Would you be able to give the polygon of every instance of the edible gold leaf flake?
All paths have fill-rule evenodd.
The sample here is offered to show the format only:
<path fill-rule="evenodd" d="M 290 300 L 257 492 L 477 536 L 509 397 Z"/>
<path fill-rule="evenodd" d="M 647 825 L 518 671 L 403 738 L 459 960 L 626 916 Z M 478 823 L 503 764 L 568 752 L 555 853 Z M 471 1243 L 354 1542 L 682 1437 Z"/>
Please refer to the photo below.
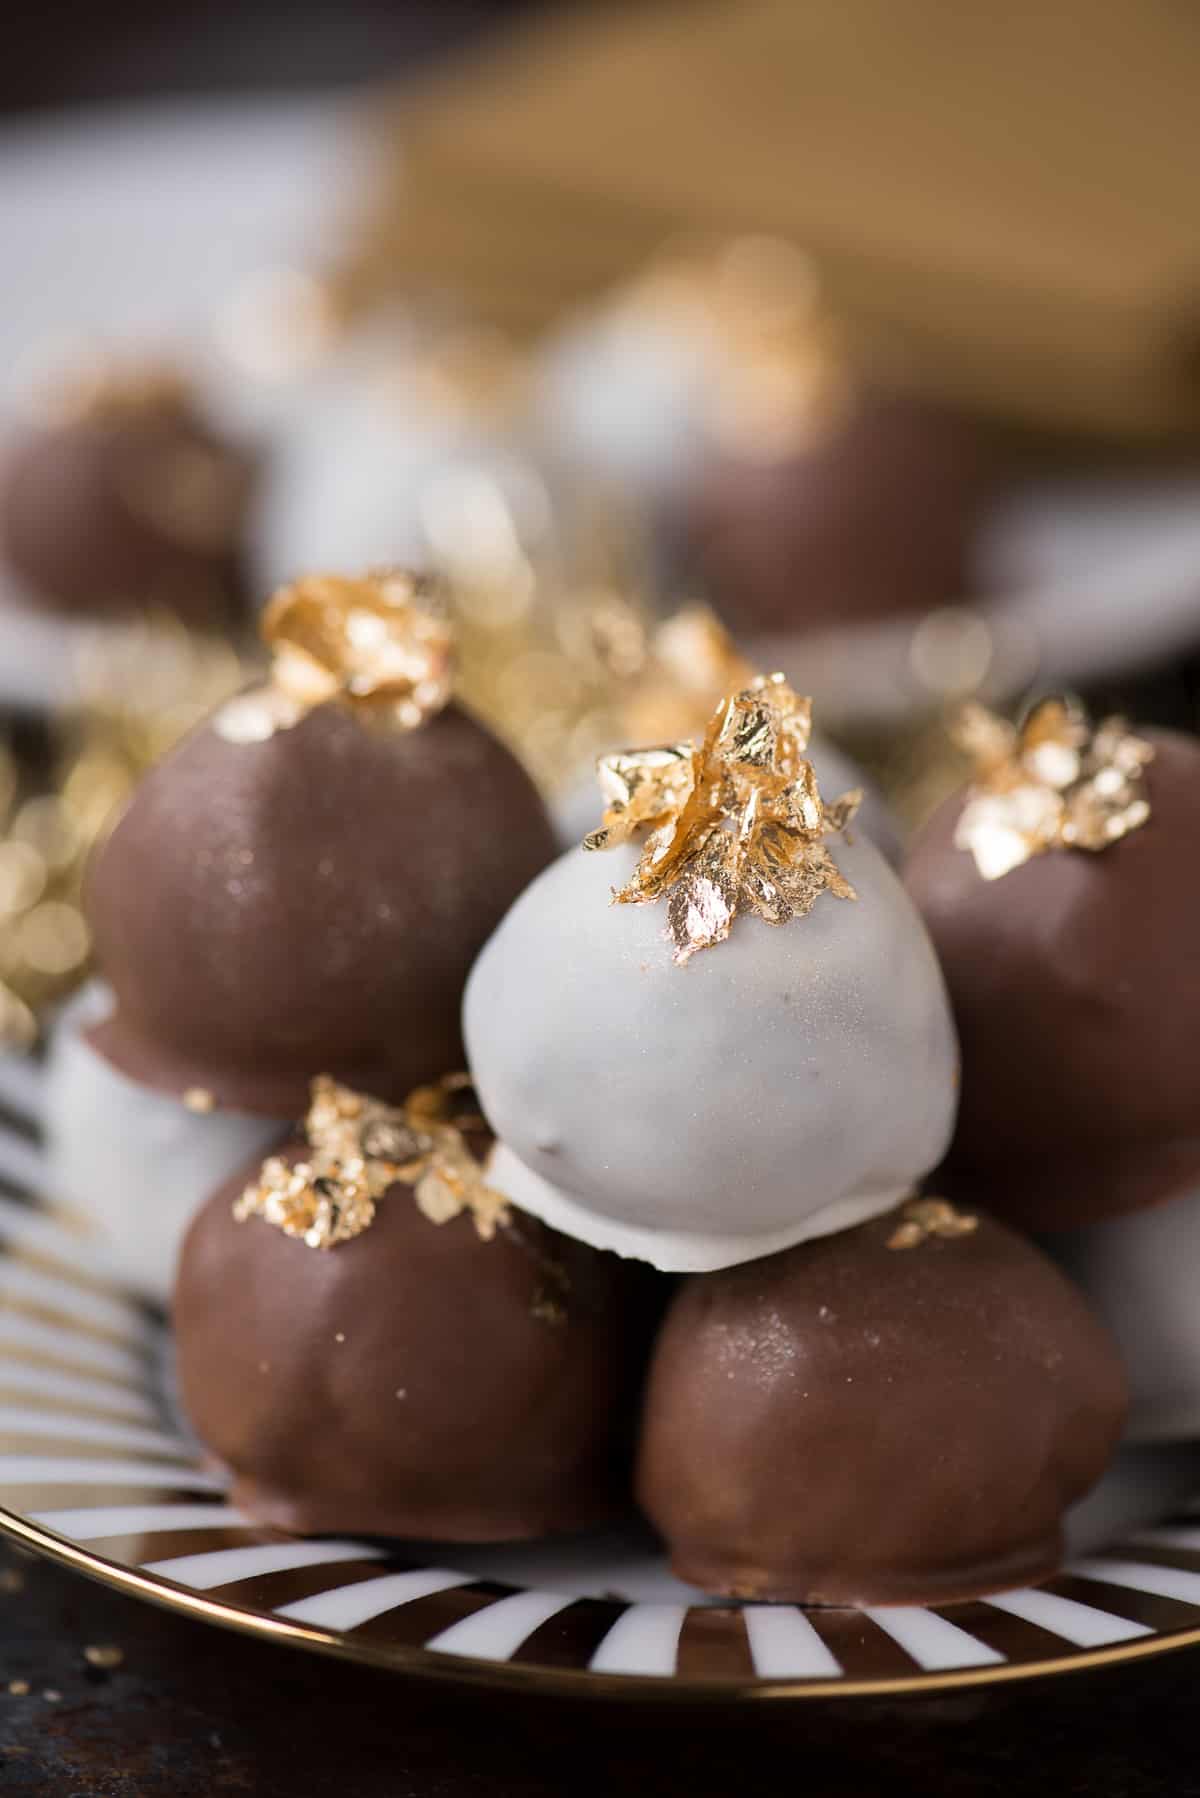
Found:
<path fill-rule="evenodd" d="M 952 1239 L 971 1234 L 978 1228 L 978 1218 L 974 1215 L 960 1212 L 947 1200 L 932 1197 L 913 1199 L 901 1208 L 901 1221 L 887 1241 L 887 1249 L 906 1250 L 919 1246 L 931 1237 Z"/>
<path fill-rule="evenodd" d="M 445 707 L 452 691 L 454 634 L 436 582 L 401 570 L 382 570 L 357 579 L 330 575 L 311 575 L 277 592 L 263 614 L 259 630 L 274 659 L 266 685 L 229 703 L 217 716 L 214 727 L 230 742 L 261 741 L 298 723 L 311 709 L 333 701 L 350 707 L 362 721 L 400 730 L 415 729 Z"/>
<path fill-rule="evenodd" d="M 1082 709 L 1064 698 L 1049 698 L 1036 705 L 1016 728 L 974 703 L 962 709 L 955 733 L 960 744 L 976 761 L 976 776 L 954 834 L 956 847 L 972 852 L 981 877 L 995 880 L 1048 849 L 1076 848 L 1095 852 L 1106 848 L 1146 822 L 1151 815 L 1143 773 L 1154 752 L 1150 744 L 1132 734 L 1124 720 L 1112 716 L 1093 728 Z"/>
<path fill-rule="evenodd" d="M 411 1186 L 419 1210 L 438 1225 L 469 1211 L 479 1237 L 489 1241 L 510 1215 L 507 1200 L 488 1185 L 462 1133 L 478 1120 L 463 1103 L 470 1086 L 465 1075 L 453 1075 L 433 1086 L 417 1088 L 401 1107 L 392 1107 L 321 1076 L 313 1081 L 305 1128 L 310 1154 L 292 1165 L 279 1156 L 266 1159 L 259 1174 L 234 1203 L 233 1214 L 239 1223 L 258 1216 L 313 1248 L 328 1249 L 363 1233 L 374 1220 L 378 1200 L 397 1182 Z"/>
<path fill-rule="evenodd" d="M 846 830 L 861 800 L 861 792 L 850 792 L 832 806 L 824 805 L 807 751 L 812 725 L 811 701 L 796 694 L 780 673 L 755 679 L 719 704 L 702 741 L 602 756 L 597 775 L 607 804 L 601 827 L 585 839 L 585 850 L 610 849 L 647 830 L 635 875 L 613 898 L 618 903 L 649 903 L 667 897 L 668 932 L 678 964 L 727 937 L 740 910 L 749 910 L 773 925 L 807 914 L 824 891 L 848 900 L 856 896 L 830 854 L 823 838 Z"/>

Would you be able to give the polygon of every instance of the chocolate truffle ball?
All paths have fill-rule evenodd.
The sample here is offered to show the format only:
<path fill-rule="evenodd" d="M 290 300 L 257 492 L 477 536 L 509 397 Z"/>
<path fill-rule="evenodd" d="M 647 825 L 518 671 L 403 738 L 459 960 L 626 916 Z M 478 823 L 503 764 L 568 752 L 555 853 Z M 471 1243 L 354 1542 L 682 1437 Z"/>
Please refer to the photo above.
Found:
<path fill-rule="evenodd" d="M 1200 1064 L 1195 1051 L 1200 1006 L 1200 743 L 1182 735 L 1146 732 L 1155 753 L 1144 773 L 1150 818 L 1099 852 L 1054 847 L 995 879 L 984 879 L 970 851 L 954 845 L 965 796 L 950 799 L 914 840 L 906 867 L 905 881 L 931 933 L 950 991 L 962 1052 L 962 1105 L 943 1181 L 954 1195 L 960 1188 L 1005 1217 L 1037 1230 L 1052 1230 L 1136 1209 L 1194 1184 L 1200 1171 Z"/>
<path fill-rule="evenodd" d="M 943 1154 L 953 1125 L 957 1074 L 954 1034 L 940 973 L 920 920 L 878 850 L 853 829 L 833 842 L 834 859 L 858 898 L 820 897 L 808 915 L 774 927 L 753 916 L 739 918 L 728 938 L 678 966 L 672 959 L 662 906 L 610 902 L 637 862 L 632 846 L 601 855 L 569 851 L 521 896 L 477 960 L 463 1010 L 469 1058 L 485 1112 L 499 1136 L 496 1179 L 522 1207 L 597 1246 L 645 1258 L 668 1271 L 703 1270 L 767 1254 L 809 1235 L 845 1227 L 894 1205 Z"/>
<path fill-rule="evenodd" d="M 1072 1286 L 1042 1254 L 984 1216 L 968 1234 L 931 1234 L 904 1211 L 748 1265 L 686 1279 L 672 1303 L 651 1361 L 636 1482 L 639 1503 L 666 1539 L 678 1577 L 715 1594 L 819 1604 L 940 1604 L 1026 1583 L 1051 1574 L 1061 1557 L 1063 1513 L 1098 1479 L 1117 1443 L 1125 1408 L 1125 1383 L 1115 1348 Z"/>
<path fill-rule="evenodd" d="M 388 727 L 330 702 L 260 740 L 229 740 L 218 719 L 198 730 L 150 773 L 91 867 L 86 898 L 99 966 L 116 993 L 116 1011 L 92 1033 L 95 1045 L 117 1068 L 142 1082 L 178 1093 L 203 1087 L 222 1108 L 292 1117 L 304 1111 L 310 1077 L 325 1070 L 385 1099 L 401 1099 L 417 1084 L 463 1062 L 458 1008 L 471 961 L 512 900 L 555 852 L 552 829 L 534 786 L 514 758 L 475 720 L 452 704 L 411 731 Z"/>
<path fill-rule="evenodd" d="M 966 420 L 908 395 L 859 391 L 827 425 L 788 454 L 721 454 L 712 459 L 698 481 L 684 523 L 694 556 L 720 610 L 736 625 L 768 634 L 825 628 L 906 613 L 914 614 L 963 599 L 970 592 L 972 543 L 992 484 L 990 462 L 980 431 Z"/>
<path fill-rule="evenodd" d="M 475 1541 L 527 1538 L 596 1524 L 627 1503 L 630 1441 L 646 1345 L 644 1290 L 636 1269 L 563 1238 L 516 1213 L 486 1241 L 466 1213 L 438 1225 L 427 1219 L 407 1185 L 390 1189 L 363 1233 L 327 1249 L 312 1248 L 259 1217 L 235 1222 L 232 1206 L 244 1183 L 235 1179 L 201 1210 L 185 1242 L 173 1308 L 183 1403 L 200 1438 L 234 1473 L 232 1502 L 263 1523 L 301 1533 L 345 1533 Z"/>
<path fill-rule="evenodd" d="M 193 626 L 223 626 L 237 615 L 243 600 L 242 551 L 253 477 L 250 461 L 211 428 L 183 383 L 133 371 L 97 387 L 84 403 L 34 429 L 9 447 L 0 476 L 0 553 L 29 599 L 65 613 L 108 616 L 151 609 L 172 611 Z"/>

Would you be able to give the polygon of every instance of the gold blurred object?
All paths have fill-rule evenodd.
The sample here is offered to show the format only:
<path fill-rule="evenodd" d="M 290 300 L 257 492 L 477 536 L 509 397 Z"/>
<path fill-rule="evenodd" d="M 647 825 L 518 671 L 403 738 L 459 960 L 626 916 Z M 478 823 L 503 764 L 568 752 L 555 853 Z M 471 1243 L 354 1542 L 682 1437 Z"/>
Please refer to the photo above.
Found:
<path fill-rule="evenodd" d="M 959 1211 L 948 1201 L 933 1196 L 909 1200 L 901 1207 L 901 1221 L 888 1239 L 886 1246 L 892 1250 L 906 1250 L 917 1247 L 932 1238 L 953 1239 L 974 1233 L 978 1227 L 978 1216 Z"/>
<path fill-rule="evenodd" d="M 144 772 L 245 679 L 247 670 L 236 651 L 226 643 L 194 637 L 175 621 L 166 619 L 98 635 L 78 669 L 78 703 L 51 724 L 52 745 L 47 767 L 22 768 L 12 750 L 0 742 L 0 1046 L 29 1048 L 37 1038 L 39 1010 L 70 991 L 86 974 L 91 945 L 81 902 L 84 876 L 89 853 L 108 830 Z"/>
<path fill-rule="evenodd" d="M 622 722 L 632 741 L 663 742 L 694 734 L 725 694 L 747 687 L 755 677 L 755 670 L 736 647 L 734 640 L 709 607 L 695 602 L 686 604 L 657 624 L 650 635 L 641 664 L 621 704 Z"/>
<path fill-rule="evenodd" d="M 1093 728 L 1081 708 L 1062 698 L 1048 698 L 1035 706 L 1017 728 L 973 703 L 963 709 L 956 734 L 975 762 L 976 775 L 955 832 L 955 846 L 973 854 L 981 877 L 996 880 L 1046 850 L 1074 848 L 1098 853 L 1146 823 L 1151 815 L 1143 771 L 1154 755 L 1153 746 L 1132 734 L 1123 719 L 1112 716 Z"/>
<path fill-rule="evenodd" d="M 336 700 L 350 706 L 367 721 L 405 730 L 416 728 L 447 705 L 453 685 L 453 632 L 439 587 L 429 577 L 391 568 L 357 578 L 311 574 L 276 592 L 260 619 L 260 633 L 273 658 L 265 685 L 232 700 L 217 715 L 213 727 L 231 743 L 257 742 L 298 723 L 311 709 Z"/>
<path fill-rule="evenodd" d="M 1144 436 L 1200 426 L 1193 173 L 1200 158 L 1200 12 L 1137 0 L 1069 0 L 1055 8 L 966 7 L 919 10 L 882 0 L 662 0 L 638 7 L 566 9 L 559 19 L 539 18 L 475 58 L 380 106 L 380 189 L 346 287 L 360 299 L 418 285 L 458 296 L 474 315 L 528 338 L 625 280 L 671 239 L 755 231 L 805 246 L 856 350 L 889 374 L 942 397 L 1027 422 Z"/>
<path fill-rule="evenodd" d="M 418 1209 L 436 1225 L 469 1211 L 479 1237 L 489 1241 L 510 1216 L 508 1202 L 485 1182 L 482 1169 L 468 1147 L 462 1130 L 476 1120 L 473 1111 L 463 1115 L 463 1097 L 471 1092 L 467 1075 L 451 1075 L 432 1086 L 415 1089 L 402 1106 L 393 1107 L 320 1075 L 313 1081 L 305 1131 L 310 1152 L 294 1163 L 271 1156 L 233 1205 L 233 1215 L 240 1223 L 257 1216 L 315 1249 L 328 1250 L 365 1232 L 375 1219 L 377 1203 L 397 1182 L 411 1186 Z"/>
<path fill-rule="evenodd" d="M 844 337 L 830 309 L 813 262 L 791 242 L 761 233 L 741 233 L 709 240 L 688 240 L 665 247 L 608 302 L 623 321 L 667 331 L 699 349 L 708 374 L 700 399 L 702 429 L 717 447 L 737 457 L 770 461 L 801 450 L 833 429 L 853 403 L 853 372 Z"/>
<path fill-rule="evenodd" d="M 446 579 L 458 645 L 458 692 L 462 700 L 515 749 L 547 792 L 571 782 L 580 767 L 621 737 L 618 708 L 631 681 L 644 669 L 652 626 L 651 587 L 642 516 L 605 492 L 571 491 L 562 497 L 545 542 L 529 541 L 512 502 L 498 481 L 474 470 L 441 493 L 433 548 Z"/>
<path fill-rule="evenodd" d="M 851 901 L 856 897 L 822 840 L 847 828 L 862 799 L 855 789 L 830 806 L 822 802 L 812 764 L 805 755 L 811 733 L 812 701 L 797 695 L 780 674 L 758 678 L 719 705 L 700 746 L 688 743 L 603 756 L 597 769 L 606 804 L 603 825 L 584 841 L 585 850 L 616 848 L 647 831 L 633 878 L 613 895 L 617 903 L 653 903 L 666 896 L 669 932 L 677 964 L 726 939 L 740 909 L 777 925 L 807 915 L 823 892 Z"/>
<path fill-rule="evenodd" d="M 292 380 L 320 363 L 336 345 L 346 321 L 334 283 L 309 270 L 284 266 L 262 269 L 241 280 L 221 307 L 213 324 L 217 345 L 228 362 L 242 375 L 252 380 L 272 383 Z"/>

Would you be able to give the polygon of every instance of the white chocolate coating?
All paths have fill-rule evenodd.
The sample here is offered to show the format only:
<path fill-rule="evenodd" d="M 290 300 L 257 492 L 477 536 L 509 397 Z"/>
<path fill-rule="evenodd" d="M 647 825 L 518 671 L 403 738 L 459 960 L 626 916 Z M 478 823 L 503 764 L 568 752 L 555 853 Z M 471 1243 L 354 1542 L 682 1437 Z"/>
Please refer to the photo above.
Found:
<path fill-rule="evenodd" d="M 861 831 L 878 848 L 892 866 L 898 866 L 904 852 L 900 827 L 879 790 L 848 755 L 826 739 L 813 739 L 809 752 L 823 797 L 828 803 L 857 787 L 863 790 L 863 800 L 850 831 L 852 836 Z M 593 769 L 590 765 L 570 785 L 557 794 L 550 808 L 558 840 L 564 849 L 579 847 L 585 836 L 599 825 L 603 803 Z M 707 720 L 698 720 L 699 731 Z"/>
<path fill-rule="evenodd" d="M 1132 1399 L 1126 1438 L 1141 1443 L 1189 1439 L 1200 1435 L 1200 1305 L 1196 1302 L 1200 1263 L 1200 1192 L 1050 1238 L 1045 1245 L 1082 1290 L 1119 1345 L 1129 1378 Z"/>
<path fill-rule="evenodd" d="M 288 1122 L 221 1112 L 197 1114 L 169 1095 L 145 1087 L 115 1070 L 87 1041 L 85 1032 L 112 1004 L 107 990 L 97 984 L 86 989 L 61 1015 L 52 1038 L 46 1076 L 45 1111 L 48 1186 L 54 1198 L 72 1207 L 91 1229 L 105 1268 L 124 1284 L 160 1304 L 169 1302 L 181 1240 L 195 1212 L 225 1180 L 282 1137 Z"/>
<path fill-rule="evenodd" d="M 444 536 L 463 534 L 463 517 L 482 504 L 493 518 L 497 508 L 526 545 L 544 528 L 548 501 L 539 477 L 514 441 L 424 403 L 412 379 L 412 365 L 397 360 L 397 349 L 368 336 L 349 356 L 314 383 L 305 403 L 275 445 L 264 476 L 251 525 L 251 555 L 258 584 L 265 592 L 310 570 L 362 568 L 392 563 L 422 567 L 445 564 Z"/>
<path fill-rule="evenodd" d="M 504 1146 L 496 1157 L 496 1184 L 523 1207 L 570 1234 L 672 1271 L 705 1270 L 753 1259 L 809 1237 L 849 1226 L 896 1205 L 945 1152 L 957 1102 L 957 1047 L 942 977 L 923 926 L 887 864 L 866 838 L 832 843 L 835 860 L 860 895 L 854 902 L 823 893 L 809 916 L 778 927 L 742 915 L 726 941 L 676 966 L 664 937 L 664 905 L 611 905 L 609 893 L 633 871 L 635 850 L 564 854 L 513 906 L 477 961 L 467 988 L 464 1018 L 469 1059 L 484 1111 Z"/>

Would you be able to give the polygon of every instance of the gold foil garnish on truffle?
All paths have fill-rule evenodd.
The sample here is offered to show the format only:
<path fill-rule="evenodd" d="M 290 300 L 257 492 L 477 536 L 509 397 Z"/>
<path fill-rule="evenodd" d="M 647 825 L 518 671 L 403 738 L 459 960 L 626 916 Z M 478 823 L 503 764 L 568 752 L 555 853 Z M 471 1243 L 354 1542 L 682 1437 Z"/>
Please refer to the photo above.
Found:
<path fill-rule="evenodd" d="M 415 1089 L 401 1107 L 392 1107 L 321 1076 L 313 1081 L 305 1129 L 311 1154 L 292 1165 L 280 1156 L 266 1159 L 258 1176 L 234 1203 L 233 1214 L 239 1223 L 258 1216 L 315 1249 L 328 1249 L 362 1234 L 374 1220 L 377 1202 L 396 1182 L 412 1186 L 417 1206 L 431 1222 L 441 1224 L 469 1210 L 479 1237 L 489 1241 L 510 1216 L 507 1200 L 488 1185 L 462 1134 L 474 1119 L 461 1106 L 471 1087 L 466 1075 L 451 1075 L 435 1085 Z"/>
<path fill-rule="evenodd" d="M 938 1198 L 917 1198 L 902 1206 L 900 1223 L 888 1239 L 886 1246 L 892 1250 L 906 1250 L 919 1246 L 931 1237 L 952 1239 L 971 1234 L 978 1228 L 978 1218 L 971 1214 L 962 1213 L 946 1200 Z"/>
<path fill-rule="evenodd" d="M 1153 747 L 1130 732 L 1124 719 L 1112 716 L 1093 728 L 1080 706 L 1061 698 L 1049 698 L 1034 706 L 1020 726 L 1014 727 L 973 702 L 962 710 L 956 731 L 958 742 L 976 761 L 976 777 L 955 831 L 955 846 L 972 853 L 982 878 L 997 879 L 1048 849 L 1076 848 L 1096 852 L 1106 848 L 1145 823 L 1151 816 L 1143 772 L 1154 754 Z"/>
<path fill-rule="evenodd" d="M 615 847 L 648 829 L 634 876 L 613 898 L 620 903 L 651 903 L 667 897 L 668 930 L 676 963 L 727 938 L 737 913 L 746 908 L 773 925 L 807 914 L 823 891 L 851 900 L 856 894 L 834 863 L 823 838 L 846 829 L 862 798 L 855 789 L 829 807 L 821 800 L 814 771 L 805 755 L 811 732 L 811 701 L 796 694 L 780 673 L 758 678 L 719 705 L 700 746 L 689 743 L 602 756 L 597 776 L 607 803 L 602 826 L 584 841 L 588 851 Z"/>
<path fill-rule="evenodd" d="M 277 592 L 263 614 L 259 630 L 274 659 L 266 686 L 235 699 L 218 714 L 214 726 L 227 740 L 239 743 L 260 741 L 299 722 L 312 709 L 330 702 L 345 704 L 365 721 L 405 730 L 417 728 L 446 706 L 452 691 L 454 634 L 436 581 L 400 570 L 384 570 L 359 578 L 312 574 Z"/>

